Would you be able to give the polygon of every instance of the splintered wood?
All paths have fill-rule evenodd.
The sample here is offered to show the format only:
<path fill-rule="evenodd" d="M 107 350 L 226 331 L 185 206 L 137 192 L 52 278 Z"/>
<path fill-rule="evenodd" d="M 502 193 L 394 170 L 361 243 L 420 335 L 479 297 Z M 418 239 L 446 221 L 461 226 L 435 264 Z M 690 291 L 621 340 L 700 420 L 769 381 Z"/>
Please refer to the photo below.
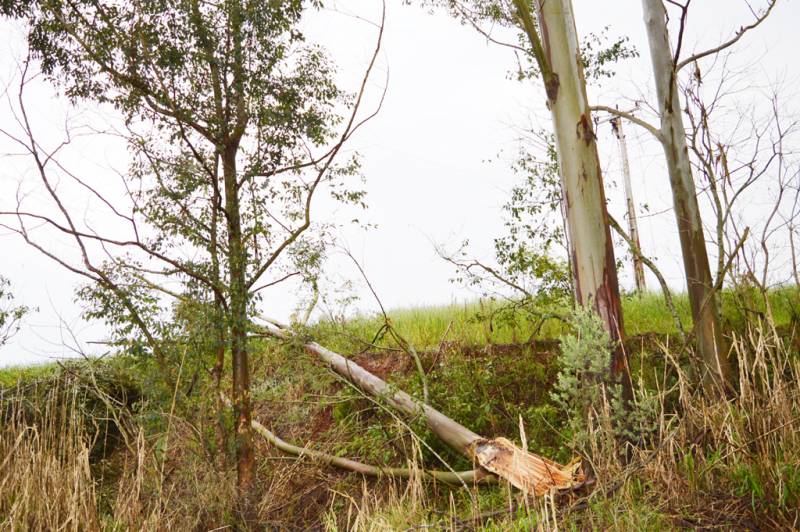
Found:
<path fill-rule="evenodd" d="M 506 438 L 485 439 L 427 404 L 423 403 L 372 374 L 351 360 L 314 342 L 306 342 L 304 346 L 308 352 L 321 358 L 337 373 L 369 395 L 382 399 L 389 405 L 409 416 L 422 417 L 434 434 L 453 449 L 475 460 L 483 470 L 490 472 L 528 494 L 540 496 L 552 489 L 560 490 L 572 488 L 585 481 L 578 462 L 564 466 L 526 451 L 515 446 Z M 275 337 L 285 339 L 295 338 L 295 333 L 279 325 L 271 323 L 264 330 Z M 480 478 L 476 475 L 470 478 Z"/>
<path fill-rule="evenodd" d="M 508 481 L 515 487 L 527 493 L 537 496 L 543 495 L 552 489 L 567 489 L 573 487 L 583 481 L 579 463 L 563 466 L 545 458 L 535 455 L 517 447 L 507 439 L 501 437 L 492 440 L 483 439 L 477 440 L 474 444 L 473 451 L 476 460 L 481 467 Z"/>

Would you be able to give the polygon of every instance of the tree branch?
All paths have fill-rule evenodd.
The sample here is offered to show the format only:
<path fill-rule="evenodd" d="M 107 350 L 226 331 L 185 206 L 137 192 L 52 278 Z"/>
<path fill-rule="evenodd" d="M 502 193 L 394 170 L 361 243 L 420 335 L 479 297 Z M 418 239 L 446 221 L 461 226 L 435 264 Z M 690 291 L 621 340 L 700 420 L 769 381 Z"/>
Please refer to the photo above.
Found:
<path fill-rule="evenodd" d="M 653 135 L 659 142 L 663 142 L 663 136 L 660 130 L 654 126 L 630 113 L 606 106 L 602 105 L 589 106 L 591 111 L 598 111 L 605 112 L 618 117 L 623 118 L 645 129 Z"/>
<path fill-rule="evenodd" d="M 656 277 L 661 287 L 665 302 L 670 312 L 677 330 L 684 340 L 686 336 L 685 331 L 674 303 L 671 292 L 662 274 L 653 261 L 644 255 L 641 250 L 613 217 L 609 214 L 609 224 L 626 242 L 634 255 L 638 257 L 651 271 Z"/>
<path fill-rule="evenodd" d="M 675 72 L 679 71 L 688 64 L 692 63 L 710 55 L 718 53 L 733 45 L 740 40 L 745 33 L 759 26 L 767 17 L 776 5 L 778 0 L 770 0 L 770 3 L 766 10 L 751 24 L 740 28 L 736 33 L 734 37 L 714 48 L 697 53 L 678 63 Z"/>

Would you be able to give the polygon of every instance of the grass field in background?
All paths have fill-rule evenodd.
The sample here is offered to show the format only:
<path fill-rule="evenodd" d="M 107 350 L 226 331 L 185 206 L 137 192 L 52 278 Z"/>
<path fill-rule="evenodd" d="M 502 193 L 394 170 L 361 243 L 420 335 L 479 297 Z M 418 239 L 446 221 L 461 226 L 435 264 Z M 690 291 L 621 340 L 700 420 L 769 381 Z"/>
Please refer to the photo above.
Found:
<path fill-rule="evenodd" d="M 422 306 L 389 310 L 388 314 L 393 326 L 416 349 L 423 350 L 437 347 L 442 342 L 454 342 L 467 346 L 479 346 L 527 342 L 540 322 L 522 313 L 488 319 L 504 303 L 488 300 L 475 300 L 467 302 L 436 306 Z M 669 335 L 677 333 L 676 326 L 660 292 L 650 292 L 640 296 L 625 295 L 622 302 L 626 333 L 629 338 L 645 334 Z M 323 320 L 312 326 L 310 332 L 315 339 L 332 349 L 350 352 L 362 350 L 373 339 L 383 323 L 382 315 L 356 315 L 342 324 Z M 766 313 L 763 302 L 753 293 L 746 302 L 742 296 L 727 290 L 723 292 L 723 316 L 728 326 L 737 327 L 744 321 L 744 312 L 755 318 Z M 800 292 L 795 288 L 772 289 L 770 296 L 774 322 L 778 327 L 785 327 L 800 320 Z M 0 387 L 8 387 L 18 380 L 29 380 L 52 373 L 58 367 L 54 362 L 34 365 L 0 368 Z M 556 339 L 569 330 L 560 319 L 549 318 L 539 328 L 535 338 Z M 688 296 L 676 293 L 673 297 L 676 309 L 685 329 L 690 330 L 692 324 Z M 552 309 L 554 313 L 567 316 L 570 308 Z M 387 340 L 377 342 L 386 346 Z"/>
<path fill-rule="evenodd" d="M 521 312 L 512 317 L 503 315 L 490 321 L 488 317 L 502 306 L 502 302 L 482 300 L 447 305 L 401 308 L 388 311 L 391 323 L 402 336 L 417 349 L 423 350 L 437 346 L 444 340 L 470 346 L 527 342 L 539 324 L 539 320 Z M 677 327 L 661 293 L 651 292 L 639 296 L 625 295 L 622 302 L 626 333 L 628 337 L 650 334 L 664 335 L 677 333 Z M 371 341 L 382 325 L 384 319 L 379 315 L 360 315 L 348 320 L 341 331 L 343 325 L 322 321 L 312 327 L 312 334 L 330 343 L 329 347 L 346 351 L 359 348 L 358 342 Z M 745 298 L 726 290 L 723 294 L 723 318 L 728 326 L 735 328 L 743 323 L 746 312 L 751 319 L 767 313 L 763 304 L 755 295 Z M 775 325 L 783 327 L 800 318 L 800 294 L 796 288 L 782 288 L 770 291 L 770 301 Z M 538 329 L 537 338 L 555 339 L 569 330 L 560 319 L 550 318 Z M 692 325 L 690 306 L 686 294 L 675 294 L 673 298 L 676 310 L 685 330 L 690 330 Z M 571 309 L 565 307 L 551 310 L 556 314 L 567 316 Z"/>

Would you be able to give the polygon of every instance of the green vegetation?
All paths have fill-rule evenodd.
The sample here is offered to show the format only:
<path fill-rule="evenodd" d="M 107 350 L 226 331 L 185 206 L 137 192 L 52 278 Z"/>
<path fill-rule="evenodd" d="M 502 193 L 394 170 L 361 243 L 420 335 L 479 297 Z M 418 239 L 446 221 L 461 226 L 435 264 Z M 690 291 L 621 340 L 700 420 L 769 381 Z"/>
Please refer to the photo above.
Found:
<path fill-rule="evenodd" d="M 492 259 L 474 258 L 467 238 L 454 253 L 436 249 L 453 270 L 453 282 L 472 288 L 480 300 L 441 307 L 413 308 L 308 323 L 320 300 L 334 305 L 351 301 L 326 270 L 344 224 L 367 205 L 360 157 L 349 141 L 387 102 L 373 75 L 386 68 L 383 46 L 386 6 L 378 17 L 344 11 L 345 18 L 365 22 L 375 41 L 357 78 L 338 70 L 332 56 L 306 32 L 309 9 L 334 8 L 320 1 L 219 2 L 1 1 L 0 15 L 17 19 L 27 35 L 27 56 L 7 81 L 10 125 L 0 131 L 26 159 L 14 203 L 0 212 L 0 226 L 83 280 L 75 295 L 85 318 L 103 323 L 115 356 L 0 371 L 0 530 L 304 529 L 353 530 L 537 530 L 789 529 L 800 524 L 800 302 L 795 234 L 800 212 L 794 137 L 799 130 L 775 88 L 748 101 L 736 99 L 740 75 L 715 58 L 763 21 L 777 3 L 772 0 L 727 42 L 687 57 L 698 43 L 681 46 L 690 3 L 642 0 L 658 99 L 624 112 L 613 102 L 590 108 L 585 85 L 614 75 L 613 63 L 640 56 L 628 37 L 578 39 L 571 1 L 423 0 L 423 6 L 445 9 L 492 41 L 496 27 L 516 52 L 514 78 L 540 81 L 553 126 L 522 131 L 510 197 L 500 212 L 504 233 L 495 236 Z M 634 202 L 622 119 L 647 129 L 664 148 L 688 296 L 653 293 L 620 296 L 618 251 L 611 237 L 607 198 L 614 198 L 597 149 L 601 124 L 592 111 L 610 114 L 620 150 L 630 234 L 612 222 L 638 263 L 636 288 L 645 289 L 641 263 L 667 284 L 640 247 L 636 216 L 652 207 Z M 80 162 L 86 135 L 106 135 L 127 148 L 127 157 L 113 157 L 114 186 Z M 17 303 L 0 275 L 0 348 L 7 344 L 31 309 Z M 294 282 L 292 326 L 263 325 L 274 285 Z M 69 100 L 68 115 L 43 122 L 33 102 L 40 79 Z M 743 109 L 736 125 L 713 109 Z M 679 24 L 677 47 L 670 47 L 670 25 Z M 795 288 L 772 286 L 790 277 Z M 370 289 L 365 270 L 347 250 Z M 352 364 L 312 340 L 345 354 Z M 426 185 L 408 188 L 423 198 Z"/>
<path fill-rule="evenodd" d="M 0 388 L 7 389 L 13 388 L 19 383 L 24 384 L 54 376 L 58 371 L 60 367 L 55 363 L 46 363 L 24 366 L 8 366 L 0 368 Z"/>
<path fill-rule="evenodd" d="M 579 394 L 581 389 L 557 384 L 560 374 L 574 366 L 551 337 L 558 330 L 574 354 L 596 342 L 580 320 L 577 331 L 563 321 L 528 342 L 522 320 L 490 325 L 485 317 L 500 306 L 479 303 L 390 312 L 393 323 L 417 349 L 428 375 L 432 404 L 480 434 L 526 440 L 530 450 L 564 463 L 579 455 L 591 462 L 598 480 L 593 490 L 528 502 L 502 484 L 465 490 L 423 481 L 363 480 L 358 476 L 283 454 L 263 441 L 258 441 L 260 514 L 271 527 L 304 528 L 324 523 L 329 530 L 397 530 L 424 524 L 443 529 L 526 530 L 533 526 L 566 529 L 657 530 L 717 526 L 736 528 L 744 523 L 791 523 L 800 504 L 800 439 L 797 434 L 800 358 L 792 328 L 797 323 L 795 291 L 785 289 L 771 293 L 775 329 L 753 320 L 734 334 L 734 352 L 744 370 L 738 397 L 724 405 L 684 394 L 688 356 L 671 347 L 677 366 L 663 356 L 671 319 L 656 295 L 625 299 L 632 326 L 657 330 L 655 341 L 634 341 L 635 406 L 649 412 L 647 432 L 636 431 L 635 446 L 623 452 L 600 387 L 589 403 L 559 400 L 552 392 Z M 216 416 L 213 379 L 197 367 L 184 365 L 177 388 L 167 390 L 151 357 L 122 355 L 113 358 L 0 370 L 4 421 L 0 436 L 0 457 L 14 453 L 14 474 L 2 477 L 0 514 L 45 529 L 76 518 L 99 529 L 211 528 L 235 521 L 235 475 L 231 473 L 232 440 L 224 435 L 231 427 Z M 370 463 L 399 466 L 464 469 L 472 466 L 434 438 L 419 420 L 405 420 L 334 375 L 296 345 L 264 339 L 255 343 L 253 396 L 255 417 L 289 442 Z M 364 367 L 413 394 L 422 394 L 412 359 L 385 337 L 376 341 L 385 348 L 369 347 L 382 322 L 364 317 L 340 324 L 324 321 L 308 332 L 321 343 L 350 355 Z M 56 511 L 48 511 L 38 499 L 13 496 L 34 489 L 63 501 Z M 16 440 L 23 426 L 35 427 L 42 439 L 38 447 Z M 737 317 L 744 298 L 727 293 L 725 316 Z M 16 468 L 28 460 L 38 460 L 41 479 Z M 87 503 L 77 508 L 65 502 L 75 497 Z M 753 304 L 747 314 L 763 311 Z M 617 457 L 628 454 L 627 464 Z"/>
<path fill-rule="evenodd" d="M 541 319 L 523 312 L 515 313 L 512 305 L 495 300 L 481 300 L 442 306 L 420 307 L 393 310 L 388 313 L 394 327 L 416 348 L 421 350 L 436 348 L 443 342 L 457 342 L 460 346 L 483 347 L 489 344 L 525 343 L 531 339 L 531 333 L 539 327 L 534 339 L 556 339 L 570 329 L 557 317 L 547 318 L 539 328 Z M 622 299 L 626 332 L 630 338 L 648 335 L 674 335 L 678 333 L 671 315 L 660 293 L 650 292 L 642 295 L 629 294 Z M 359 351 L 367 347 L 382 324 L 382 316 L 362 316 L 347 320 L 345 324 L 323 321 L 312 328 L 313 335 L 331 348 L 346 351 Z M 743 328 L 749 318 L 766 318 L 766 309 L 763 301 L 755 289 L 723 290 L 723 319 L 733 327 Z M 769 297 L 773 320 L 776 326 L 785 327 L 800 320 L 800 293 L 797 288 L 786 287 L 770 290 Z M 690 330 L 692 323 L 688 299 L 684 293 L 673 296 L 676 309 L 685 330 Z M 550 310 L 563 318 L 572 310 L 566 306 Z"/>

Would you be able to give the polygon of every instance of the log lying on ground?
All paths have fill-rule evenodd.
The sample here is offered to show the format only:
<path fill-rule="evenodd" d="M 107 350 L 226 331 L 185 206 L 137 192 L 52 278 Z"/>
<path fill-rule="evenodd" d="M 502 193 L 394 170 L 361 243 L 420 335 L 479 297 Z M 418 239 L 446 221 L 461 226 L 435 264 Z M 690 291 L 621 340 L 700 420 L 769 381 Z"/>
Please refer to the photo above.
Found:
<path fill-rule="evenodd" d="M 411 468 L 385 467 L 371 465 L 343 457 L 339 457 L 322 452 L 294 445 L 282 439 L 256 420 L 251 420 L 251 427 L 271 444 L 283 452 L 299 457 L 307 457 L 315 461 L 367 476 L 376 477 L 386 476 L 396 478 L 408 479 L 417 474 L 435 479 L 435 480 L 454 485 L 464 484 L 487 483 L 492 482 L 497 479 L 481 469 L 457 472 L 453 471 L 440 471 Z M 223 394 L 219 394 L 221 399 L 227 407 L 232 408 L 232 404 L 229 398 Z"/>
<path fill-rule="evenodd" d="M 541 495 L 553 489 L 568 489 L 583 481 L 579 464 L 564 466 L 517 447 L 505 438 L 486 439 L 482 437 L 428 405 L 415 400 L 409 395 L 372 374 L 354 362 L 314 342 L 304 342 L 304 348 L 310 353 L 322 359 L 337 373 L 371 396 L 381 399 L 394 408 L 411 417 L 421 416 L 435 435 L 450 447 L 472 459 L 483 469 L 497 475 L 527 493 Z M 292 332 L 276 325 L 265 326 L 265 331 L 274 337 L 289 340 L 296 339 Z"/>

